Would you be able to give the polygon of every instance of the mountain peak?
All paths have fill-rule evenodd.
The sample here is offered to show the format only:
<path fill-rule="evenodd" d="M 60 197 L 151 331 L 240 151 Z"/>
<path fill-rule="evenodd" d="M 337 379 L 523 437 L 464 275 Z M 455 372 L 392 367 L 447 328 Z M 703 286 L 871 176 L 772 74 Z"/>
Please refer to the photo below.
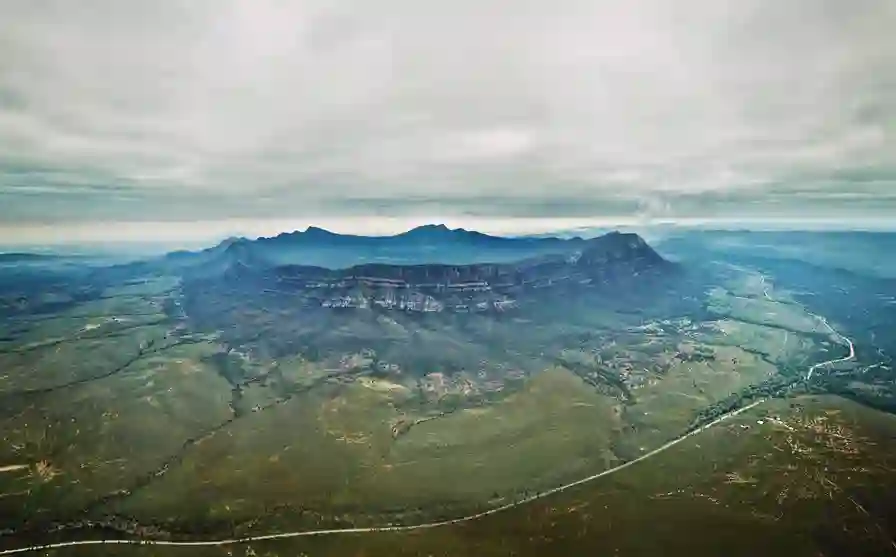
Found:
<path fill-rule="evenodd" d="M 205 249 L 204 252 L 218 253 L 227 251 L 233 246 L 249 242 L 249 240 L 243 237 L 231 236 L 226 238 L 214 246 Z"/>
<path fill-rule="evenodd" d="M 333 236 L 337 234 L 330 231 L 316 226 L 308 226 L 304 232 L 305 235 L 318 236 Z"/>
<path fill-rule="evenodd" d="M 407 231 L 406 233 L 431 232 L 449 232 L 452 230 L 444 224 L 428 224 L 424 225 L 418 226 Z"/>
<path fill-rule="evenodd" d="M 604 263 L 611 260 L 628 259 L 645 259 L 649 261 L 659 261 L 663 259 L 654 251 L 641 236 L 636 233 L 613 231 L 606 234 L 586 241 L 582 251 L 581 262 L 586 263 Z"/>
<path fill-rule="evenodd" d="M 458 232 L 457 230 L 452 230 L 444 224 L 426 224 L 411 229 L 405 232 L 397 234 L 396 237 L 413 237 L 434 238 L 448 236 Z"/>

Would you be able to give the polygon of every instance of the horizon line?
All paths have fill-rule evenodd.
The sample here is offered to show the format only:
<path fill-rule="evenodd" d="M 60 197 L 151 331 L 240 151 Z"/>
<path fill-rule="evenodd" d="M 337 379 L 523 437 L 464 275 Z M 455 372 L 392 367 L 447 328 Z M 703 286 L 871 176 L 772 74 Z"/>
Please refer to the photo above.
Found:
<path fill-rule="evenodd" d="M 193 247 L 232 238 L 258 239 L 319 229 L 333 234 L 384 237 L 399 235 L 421 227 L 441 226 L 451 230 L 463 230 L 497 236 L 570 235 L 594 233 L 616 229 L 633 229 L 652 230 L 671 229 L 716 231 L 795 232 L 896 232 L 896 219 L 762 218 L 668 218 L 612 217 L 585 219 L 560 217 L 550 218 L 419 217 L 412 218 L 331 217 L 319 219 L 230 219 L 195 221 L 132 221 L 87 223 L 0 225 L 0 237 L 9 238 L 0 245 L 0 252 L 7 252 L 8 248 L 107 245 L 159 245 Z M 110 230 L 114 230 L 114 238 L 110 238 Z"/>

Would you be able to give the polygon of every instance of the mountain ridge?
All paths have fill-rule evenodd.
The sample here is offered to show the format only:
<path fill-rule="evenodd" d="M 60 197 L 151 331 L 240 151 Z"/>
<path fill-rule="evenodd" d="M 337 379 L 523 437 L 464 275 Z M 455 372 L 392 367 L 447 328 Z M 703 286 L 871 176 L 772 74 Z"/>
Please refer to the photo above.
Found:
<path fill-rule="evenodd" d="M 273 236 L 262 236 L 253 240 L 241 236 L 237 240 L 264 243 L 329 239 L 336 241 L 344 241 L 361 240 L 375 243 L 393 241 L 398 239 L 423 238 L 434 240 L 454 240 L 466 238 L 474 238 L 482 240 L 511 241 L 525 242 L 529 243 L 579 241 L 584 240 L 579 236 L 564 238 L 551 235 L 531 236 L 499 236 L 462 228 L 451 228 L 442 223 L 420 225 L 405 231 L 389 235 L 370 235 L 346 234 L 332 231 L 316 226 L 309 226 L 303 231 L 282 232 Z"/>
<path fill-rule="evenodd" d="M 547 237 L 543 238 L 494 236 L 461 228 L 452 229 L 443 224 L 429 224 L 390 236 L 368 236 L 341 234 L 312 226 L 303 231 L 284 232 L 274 236 L 257 238 L 233 237 L 200 251 L 177 251 L 164 255 L 165 261 L 189 264 L 217 258 L 223 253 L 233 255 L 239 253 L 241 257 L 272 266 L 288 264 L 300 264 L 335 269 L 363 263 L 417 264 L 430 263 L 462 264 L 466 263 L 509 262 L 536 255 L 572 251 L 581 247 L 587 241 L 579 237 L 571 238 Z"/>

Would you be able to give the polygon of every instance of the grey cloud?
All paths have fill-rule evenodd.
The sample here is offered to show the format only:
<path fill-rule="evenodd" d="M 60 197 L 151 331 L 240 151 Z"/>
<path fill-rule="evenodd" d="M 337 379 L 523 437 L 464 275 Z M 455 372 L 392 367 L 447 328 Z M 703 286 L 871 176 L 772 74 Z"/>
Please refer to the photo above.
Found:
<path fill-rule="evenodd" d="M 116 0 L 13 0 L 0 4 L 0 222 L 305 217 L 312 216 L 446 214 L 513 217 L 617 216 L 647 218 L 821 214 L 896 213 L 896 33 L 896 3 L 876 0 L 747 0 L 742 2 L 637 0 L 629 2 L 570 0 L 562 5 L 533 0 L 433 3 L 400 0 L 372 3 L 353 0 L 286 3 L 264 0 L 124 2 Z"/>

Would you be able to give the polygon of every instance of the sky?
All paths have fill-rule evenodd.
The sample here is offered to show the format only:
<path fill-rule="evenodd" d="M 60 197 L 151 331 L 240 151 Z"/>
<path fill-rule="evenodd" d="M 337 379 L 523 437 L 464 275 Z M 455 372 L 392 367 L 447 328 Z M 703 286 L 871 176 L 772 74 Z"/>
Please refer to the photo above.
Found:
<path fill-rule="evenodd" d="M 491 232 L 543 232 L 553 228 L 634 223 L 814 222 L 838 226 L 885 226 L 896 219 L 896 4 L 881 0 L 613 0 L 454 0 L 448 3 L 413 0 L 154 0 L 5 0 L 0 3 L 0 239 L 6 243 L 205 237 L 232 233 L 267 234 L 314 225 L 352 233 L 386 233 L 433 221 Z"/>

